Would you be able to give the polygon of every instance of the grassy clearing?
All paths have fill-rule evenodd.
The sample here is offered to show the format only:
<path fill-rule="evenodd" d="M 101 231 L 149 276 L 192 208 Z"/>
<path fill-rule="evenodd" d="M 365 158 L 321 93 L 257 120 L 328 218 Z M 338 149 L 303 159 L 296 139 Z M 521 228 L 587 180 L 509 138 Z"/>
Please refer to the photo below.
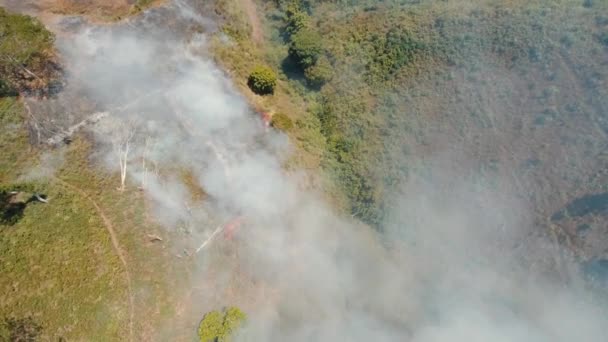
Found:
<path fill-rule="evenodd" d="M 0 287 L 5 295 L 0 313 L 4 317 L 32 317 L 44 328 L 42 336 L 72 338 L 83 337 L 82 333 L 86 332 L 88 336 L 105 336 L 117 338 L 125 333 L 123 324 L 126 313 L 124 305 L 126 292 L 119 262 L 111 247 L 110 240 L 101 221 L 92 208 L 75 195 L 59 186 L 48 184 L 40 188 L 53 200 L 49 205 L 36 204 L 29 205 L 22 220 L 13 226 L 4 229 L 0 237 L 2 267 L 4 275 L 0 281 Z"/>
<path fill-rule="evenodd" d="M 108 235 L 103 228 L 103 224 L 91 206 L 68 190 L 49 179 L 37 182 L 37 191 L 46 194 L 51 200 L 50 204 L 32 203 L 27 206 L 22 219 L 12 226 L 2 226 L 0 233 L 0 260 L 3 276 L 0 280 L 0 291 L 3 295 L 0 305 L 0 317 L 20 319 L 31 317 L 36 323 L 42 326 L 42 337 L 82 338 L 84 332 L 99 336 L 103 335 L 118 338 L 122 327 L 118 322 L 124 319 L 122 304 L 124 300 L 124 284 L 120 275 L 120 268 L 117 257 L 113 253 Z M 3 149 L 1 170 L 3 186 L 10 187 L 29 166 L 35 163 L 37 154 L 28 144 L 27 133 L 22 125 L 22 107 L 16 98 L 5 98 L 0 101 L 3 109 L 3 130 L 13 134 L 2 135 Z"/>
<path fill-rule="evenodd" d="M 15 179 L 24 164 L 34 156 L 33 150 L 29 148 L 27 132 L 23 126 L 22 110 L 21 105 L 14 96 L 5 98 L 0 98 L 0 124 L 2 128 L 2 134 L 0 138 L 2 148 L 0 148 L 0 182 L 6 182 L 11 179 Z"/>
<path fill-rule="evenodd" d="M 33 184 L 37 192 L 46 194 L 50 200 L 48 204 L 33 202 L 27 205 L 22 219 L 10 226 L 0 226 L 0 267 L 4 275 L 0 279 L 0 320 L 30 320 L 41 327 L 40 336 L 41 340 L 89 340 L 103 336 L 105 340 L 124 340 L 128 333 L 129 310 L 125 271 L 113 247 L 107 230 L 96 208 L 80 193 L 51 177 L 36 180 Z M 116 191 L 117 178 L 92 168 L 88 157 L 89 146 L 85 139 L 77 139 L 65 151 L 63 165 L 55 172 L 54 176 L 92 196 L 112 222 L 128 263 L 128 269 L 132 276 L 135 313 L 134 330 L 136 339 L 149 338 L 154 332 L 154 324 L 172 313 L 171 304 L 172 296 L 166 291 L 172 280 L 165 281 L 166 272 L 180 272 L 180 268 L 170 264 L 170 256 L 160 245 L 147 242 L 146 233 L 164 234 L 159 227 L 147 219 L 145 203 L 138 190 L 130 189 L 122 193 Z M 21 177 L 40 161 L 41 152 L 29 146 L 22 118 L 22 107 L 16 98 L 2 98 L 0 103 L 3 134 L 1 140 L 3 148 L 0 157 L 0 183 L 7 188 L 22 181 Z M 0 336 L 10 336 L 9 325 L 3 324 L 0 328 Z"/>

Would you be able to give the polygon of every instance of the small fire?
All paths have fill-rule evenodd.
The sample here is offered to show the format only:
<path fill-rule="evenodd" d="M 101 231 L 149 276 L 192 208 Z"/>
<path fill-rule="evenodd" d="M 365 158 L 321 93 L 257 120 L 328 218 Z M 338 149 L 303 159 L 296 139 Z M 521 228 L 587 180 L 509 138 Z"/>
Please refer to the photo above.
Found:
<path fill-rule="evenodd" d="M 272 114 L 268 112 L 262 111 L 260 114 L 261 118 L 264 123 L 265 127 L 270 127 L 272 116 Z"/>
<path fill-rule="evenodd" d="M 241 226 L 243 222 L 243 218 L 241 217 L 237 217 L 224 225 L 224 229 L 223 236 L 224 234 L 224 239 L 228 240 L 232 240 L 235 234 Z"/>

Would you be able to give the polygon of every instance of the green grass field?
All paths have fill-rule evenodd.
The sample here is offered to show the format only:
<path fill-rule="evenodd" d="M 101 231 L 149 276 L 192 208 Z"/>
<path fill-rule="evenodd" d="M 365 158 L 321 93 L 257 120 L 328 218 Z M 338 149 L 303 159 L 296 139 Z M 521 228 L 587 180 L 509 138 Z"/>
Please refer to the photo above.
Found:
<path fill-rule="evenodd" d="M 92 168 L 88 158 L 88 143 L 81 138 L 66 148 L 63 165 L 50 177 L 29 181 L 28 186 L 49 197 L 49 204 L 34 202 L 28 204 L 21 219 L 14 224 L 0 226 L 0 291 L 3 295 L 0 300 L 0 318 L 3 322 L 0 335 L 8 338 L 11 334 L 10 321 L 29 319 L 41 327 L 40 336 L 41 340 L 56 340 L 61 337 L 67 340 L 124 340 L 129 334 L 130 296 L 126 275 L 127 270 L 131 277 L 131 294 L 134 299 L 134 315 L 133 328 L 136 340 L 153 333 L 153 324 L 172 313 L 165 275 L 170 274 L 172 267 L 167 266 L 169 256 L 160 246 L 147 243 L 146 233 L 163 234 L 155 224 L 147 221 L 144 202 L 137 189 L 129 189 L 123 193 L 116 191 L 116 177 Z M 42 152 L 29 145 L 23 121 L 21 104 L 14 98 L 4 98 L 0 100 L 2 132 L 1 143 L 3 147 L 0 162 L 1 186 L 7 189 L 22 183 L 22 176 L 38 163 Z M 106 224 L 100 215 L 100 208 L 113 226 L 127 263 L 126 271 L 113 246 Z M 96 200 L 98 210 L 84 194 Z"/>

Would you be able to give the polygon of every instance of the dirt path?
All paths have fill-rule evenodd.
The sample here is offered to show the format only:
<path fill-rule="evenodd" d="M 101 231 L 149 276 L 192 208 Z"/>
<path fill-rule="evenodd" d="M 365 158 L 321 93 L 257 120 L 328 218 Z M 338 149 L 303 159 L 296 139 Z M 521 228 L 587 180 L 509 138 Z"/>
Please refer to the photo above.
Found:
<path fill-rule="evenodd" d="M 116 232 L 112 223 L 97 202 L 83 190 L 55 176 L 54 179 L 63 185 L 78 193 L 89 201 L 95 208 L 98 214 L 102 219 L 104 225 L 110 236 L 113 247 L 123 266 L 128 287 L 129 305 L 129 332 L 130 336 L 129 341 L 133 341 L 133 332 L 134 310 L 134 299 L 132 289 L 132 281 L 127 262 L 117 237 Z"/>
<path fill-rule="evenodd" d="M 258 43 L 262 42 L 263 36 L 262 26 L 256 8 L 256 6 L 253 0 L 241 0 L 241 3 L 247 14 L 251 27 L 252 27 L 251 38 L 254 42 Z"/>

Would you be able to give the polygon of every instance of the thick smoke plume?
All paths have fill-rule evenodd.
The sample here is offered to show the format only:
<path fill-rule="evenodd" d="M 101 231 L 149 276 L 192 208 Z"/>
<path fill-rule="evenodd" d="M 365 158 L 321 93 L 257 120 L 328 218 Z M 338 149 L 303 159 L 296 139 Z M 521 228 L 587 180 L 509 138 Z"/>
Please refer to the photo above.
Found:
<path fill-rule="evenodd" d="M 142 186 L 154 205 L 157 217 L 169 230 L 187 221 L 191 232 L 185 246 L 194 250 L 219 224 L 236 217 L 244 218 L 233 258 L 226 262 L 215 248 L 196 255 L 201 264 L 191 287 L 208 289 L 191 296 L 201 315 L 191 318 L 193 328 L 204 312 L 226 305 L 240 305 L 250 318 L 237 339 L 249 341 L 407 341 L 424 342 L 447 341 L 604 341 L 608 334 L 605 314 L 576 280 L 578 274 L 546 275 L 544 265 L 569 262 L 551 242 L 528 235 L 517 228 L 528 223 L 513 219 L 513 213 L 527 210 L 511 193 L 498 195 L 463 181 L 459 186 L 417 181 L 403 188 L 404 196 L 397 196 L 393 218 L 382 235 L 336 214 L 317 193 L 299 188 L 297 176 L 283 171 L 280 156 L 290 145 L 282 134 L 266 130 L 221 70 L 207 56 L 208 42 L 211 23 L 185 1 L 178 1 L 148 12 L 130 22 L 112 27 L 70 23 L 70 31 L 59 43 L 70 73 L 69 87 L 76 87 L 95 104 L 95 112 L 109 112 L 109 116 L 94 124 L 97 159 L 112 170 L 120 171 L 119 156 L 129 144 L 126 173 L 128 183 Z M 188 169 L 208 196 L 206 204 L 190 207 L 189 187 L 173 172 L 177 168 Z M 238 278 L 243 281 L 231 296 L 215 291 Z M 438 181 L 460 177 L 447 171 L 439 171 Z"/>

